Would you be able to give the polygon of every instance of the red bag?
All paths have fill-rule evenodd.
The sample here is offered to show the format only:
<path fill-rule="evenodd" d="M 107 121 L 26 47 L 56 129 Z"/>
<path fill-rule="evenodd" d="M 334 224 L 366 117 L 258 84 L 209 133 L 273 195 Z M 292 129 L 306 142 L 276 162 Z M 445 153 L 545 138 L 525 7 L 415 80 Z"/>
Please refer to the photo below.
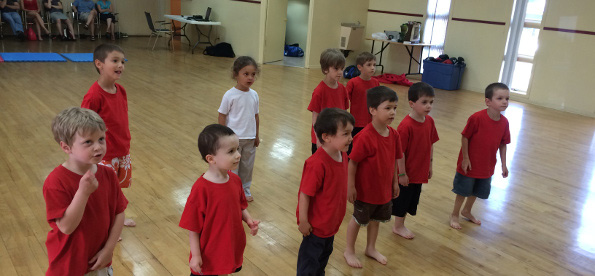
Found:
<path fill-rule="evenodd" d="M 26 32 L 27 39 L 31 41 L 36 41 L 37 39 L 37 37 L 35 33 L 32 28 L 28 28 Z"/>

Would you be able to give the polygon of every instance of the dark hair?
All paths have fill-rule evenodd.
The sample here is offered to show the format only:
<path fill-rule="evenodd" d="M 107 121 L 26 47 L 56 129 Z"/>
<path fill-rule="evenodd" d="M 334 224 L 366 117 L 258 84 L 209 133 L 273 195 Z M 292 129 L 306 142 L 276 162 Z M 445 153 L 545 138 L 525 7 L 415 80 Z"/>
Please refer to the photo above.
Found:
<path fill-rule="evenodd" d="M 345 58 L 343 54 L 337 49 L 333 48 L 330 48 L 325 50 L 321 53 L 320 60 L 321 69 L 324 74 L 326 74 L 329 69 L 329 68 L 333 67 L 334 68 L 344 68 L 345 66 Z"/>
<path fill-rule="evenodd" d="M 371 61 L 375 61 L 376 59 L 375 55 L 369 52 L 363 52 L 357 56 L 356 61 L 356 65 L 360 65 L 363 66 L 366 62 Z"/>
<path fill-rule="evenodd" d="M 105 60 L 110 53 L 114 51 L 120 52 L 120 53 L 124 54 L 124 51 L 120 46 L 112 44 L 102 44 L 98 46 L 94 49 L 93 56 L 93 60 L 100 60 L 101 62 L 105 62 Z M 100 73 L 98 68 L 96 67 L 97 72 Z M 95 64 L 94 61 L 93 64 Z"/>
<path fill-rule="evenodd" d="M 219 140 L 221 137 L 230 136 L 236 134 L 228 127 L 223 125 L 217 124 L 212 124 L 205 127 L 199 135 L 198 138 L 198 147 L 201 154 L 203 160 L 206 161 L 206 156 L 210 154 L 216 154 L 216 152 L 219 148 Z"/>
<path fill-rule="evenodd" d="M 509 90 L 509 88 L 506 84 L 497 82 L 495 83 L 493 83 L 487 86 L 485 90 L 485 98 L 489 99 L 491 100 L 493 96 L 494 91 L 498 89 L 507 90 Z"/>
<path fill-rule="evenodd" d="M 378 108 L 379 105 L 385 101 L 394 102 L 398 102 L 398 97 L 395 91 L 385 86 L 378 86 L 367 90 L 367 104 L 368 110 L 370 107 L 374 108 Z"/>
<path fill-rule="evenodd" d="M 314 125 L 314 129 L 317 136 L 320 142 L 324 144 L 322 136 L 325 133 L 329 135 L 336 135 L 340 124 L 343 126 L 347 126 L 348 123 L 355 124 L 354 117 L 348 112 L 344 110 L 337 108 L 325 108 L 319 114 L 316 121 Z"/>
<path fill-rule="evenodd" d="M 435 97 L 435 95 L 434 90 L 432 86 L 426 83 L 422 82 L 419 82 L 414 84 L 409 88 L 408 93 L 408 100 L 414 102 L 415 102 L 420 98 L 424 96 L 431 97 Z"/>
<path fill-rule="evenodd" d="M 260 69 L 257 63 L 252 57 L 248 56 L 239 56 L 234 62 L 232 68 L 232 78 L 234 78 L 238 75 L 240 70 L 245 67 L 251 65 L 255 67 L 257 75 L 260 71 Z"/>

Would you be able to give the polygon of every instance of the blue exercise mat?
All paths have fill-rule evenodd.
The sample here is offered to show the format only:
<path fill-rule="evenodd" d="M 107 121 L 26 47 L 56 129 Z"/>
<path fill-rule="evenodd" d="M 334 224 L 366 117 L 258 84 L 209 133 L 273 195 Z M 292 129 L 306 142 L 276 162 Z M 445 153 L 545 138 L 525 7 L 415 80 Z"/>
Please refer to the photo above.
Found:
<path fill-rule="evenodd" d="M 63 57 L 56 53 L 0 53 L 5 62 L 67 62 Z"/>
<path fill-rule="evenodd" d="M 61 55 L 65 57 L 67 59 L 73 62 L 93 62 L 93 53 L 61 53 Z"/>

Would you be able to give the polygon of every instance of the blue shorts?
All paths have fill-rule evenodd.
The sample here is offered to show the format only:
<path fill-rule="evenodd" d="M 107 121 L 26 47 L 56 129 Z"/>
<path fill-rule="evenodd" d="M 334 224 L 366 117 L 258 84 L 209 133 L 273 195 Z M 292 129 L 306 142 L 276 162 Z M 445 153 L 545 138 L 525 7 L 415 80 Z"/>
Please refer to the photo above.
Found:
<path fill-rule="evenodd" d="M 489 196 L 491 188 L 491 177 L 487 178 L 474 178 L 463 175 L 457 172 L 454 178 L 453 183 L 453 187 L 452 191 L 456 194 L 466 197 L 473 196 L 483 199 L 487 199 Z"/>

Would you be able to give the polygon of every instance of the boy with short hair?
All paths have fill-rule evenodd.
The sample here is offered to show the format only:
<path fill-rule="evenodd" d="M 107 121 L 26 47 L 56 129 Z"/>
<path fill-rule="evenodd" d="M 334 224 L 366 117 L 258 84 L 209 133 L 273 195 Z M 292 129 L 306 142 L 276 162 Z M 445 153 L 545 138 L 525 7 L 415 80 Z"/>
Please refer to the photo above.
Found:
<path fill-rule="evenodd" d="M 81 107 L 93 110 L 99 114 L 104 121 L 107 127 L 106 137 L 107 151 L 100 164 L 112 168 L 118 177 L 121 188 L 129 188 L 131 185 L 131 173 L 130 144 L 131 137 L 129 127 L 127 97 L 126 90 L 119 84 L 115 82 L 120 79 L 124 70 L 125 58 L 123 49 L 117 45 L 109 44 L 101 44 L 95 48 L 93 55 L 94 63 L 97 71 L 100 75 L 98 80 L 90 87 L 82 102 Z M 131 219 L 125 219 L 125 226 L 133 227 L 137 224 Z"/>
<path fill-rule="evenodd" d="M 373 258 L 382 264 L 388 263 L 386 257 L 379 253 L 375 247 L 380 221 L 385 222 L 389 221 L 391 216 L 392 203 L 391 199 L 399 196 L 399 183 L 404 186 L 408 183 L 398 131 L 388 125 L 394 120 L 398 98 L 396 93 L 388 87 L 378 86 L 367 91 L 367 101 L 368 109 L 372 116 L 372 122 L 365 127 L 354 139 L 348 169 L 348 201 L 354 204 L 354 213 L 347 230 L 346 247 L 344 256 L 350 267 L 361 268 L 361 264 L 355 255 L 355 242 L 361 226 L 368 226 L 366 256 Z M 397 175 L 396 163 L 401 173 Z"/>
<path fill-rule="evenodd" d="M 44 183 L 43 193 L 46 204 L 47 220 L 52 230 L 48 232 L 46 244 L 49 262 L 49 266 L 46 275 L 82 275 L 92 271 L 98 275 L 112 275 L 111 261 L 116 244 L 122 230 L 125 210 L 128 202 L 119 187 L 117 178 L 112 170 L 103 166 L 97 166 L 106 152 L 105 135 L 106 127 L 102 119 L 93 111 L 77 107 L 71 107 L 60 112 L 52 121 L 52 130 L 55 140 L 59 143 L 62 150 L 68 155 L 68 159 L 49 174 Z"/>
<path fill-rule="evenodd" d="M 329 48 L 321 53 L 320 60 L 321 69 L 325 77 L 314 90 L 312 96 L 311 101 L 307 109 L 312 112 L 312 126 L 316 123 L 317 115 L 325 108 L 330 108 L 334 107 L 347 110 L 349 106 L 349 102 L 345 88 L 339 81 L 342 75 L 345 64 L 345 58 L 341 52 L 337 49 Z M 314 131 L 314 127 L 312 127 L 311 133 L 312 149 L 312 154 L 322 145 L 316 136 Z"/>
<path fill-rule="evenodd" d="M 407 213 L 415 217 L 422 188 L 422 183 L 427 183 L 432 176 L 432 166 L 433 144 L 439 140 L 433 118 L 427 114 L 431 111 L 434 98 L 434 89 L 428 84 L 421 82 L 413 84 L 409 89 L 408 94 L 409 104 L 412 110 L 401 122 L 397 129 L 399 134 L 407 172 L 407 176 L 409 180 L 408 184 L 399 186 L 400 192 L 399 197 L 392 200 L 393 204 L 392 215 L 395 216 L 395 223 L 393 227 L 393 232 L 407 239 L 411 239 L 415 236 L 410 230 L 405 227 L 404 223 Z"/>
<path fill-rule="evenodd" d="M 361 73 L 360 75 L 349 80 L 346 87 L 347 92 L 350 103 L 350 112 L 355 119 L 354 130 L 352 134 L 353 137 L 363 129 L 368 124 L 372 121 L 371 115 L 368 111 L 366 100 L 366 90 L 379 86 L 379 83 L 377 79 L 372 78 L 375 72 L 376 62 L 375 56 L 369 52 L 362 52 L 356 59 L 356 64 L 358 69 Z"/>
<path fill-rule="evenodd" d="M 491 180 L 497 160 L 495 155 L 499 150 L 502 167 L 502 175 L 505 179 L 508 175 L 508 169 L 506 165 L 506 144 L 510 143 L 509 121 L 501 114 L 508 106 L 510 90 L 504 83 L 492 83 L 485 88 L 485 102 L 488 108 L 475 113 L 469 117 L 467 124 L 462 133 L 462 144 L 457 164 L 457 171 L 453 183 L 453 191 L 456 195 L 453 211 L 450 217 L 450 226 L 455 229 L 461 229 L 459 222 L 459 212 L 464 217 L 477 225 L 481 225 L 481 221 L 475 218 L 470 212 L 477 197 L 484 199 L 488 199 L 491 188 Z M 462 211 L 460 210 L 466 197 L 467 199 Z"/>
<path fill-rule="evenodd" d="M 318 150 L 305 161 L 298 196 L 298 204 L 296 212 L 299 231 L 304 235 L 298 254 L 297 275 L 324 275 L 326 266 L 333 249 L 334 236 L 337 232 L 342 222 L 346 209 L 347 183 L 347 170 L 348 160 L 346 152 L 352 140 L 351 134 L 353 129 L 354 119 L 352 115 L 345 111 L 338 108 L 326 108 L 320 113 L 314 126 L 318 139 L 321 143 L 322 150 Z"/>
<path fill-rule="evenodd" d="M 242 219 L 249 226 L 252 236 L 257 234 L 259 221 L 252 218 L 246 209 L 248 205 L 242 186 L 241 179 L 230 170 L 236 169 L 240 161 L 239 144 L 239 138 L 229 127 L 217 124 L 213 124 L 204 128 L 198 138 L 198 147 L 203 160 L 208 163 L 209 168 L 194 184 L 188 198 L 180 221 L 179 226 L 189 231 L 190 249 L 190 256 L 189 265 L 191 269 L 191 276 L 214 274 L 230 274 L 241 270 L 246 240 Z"/>

